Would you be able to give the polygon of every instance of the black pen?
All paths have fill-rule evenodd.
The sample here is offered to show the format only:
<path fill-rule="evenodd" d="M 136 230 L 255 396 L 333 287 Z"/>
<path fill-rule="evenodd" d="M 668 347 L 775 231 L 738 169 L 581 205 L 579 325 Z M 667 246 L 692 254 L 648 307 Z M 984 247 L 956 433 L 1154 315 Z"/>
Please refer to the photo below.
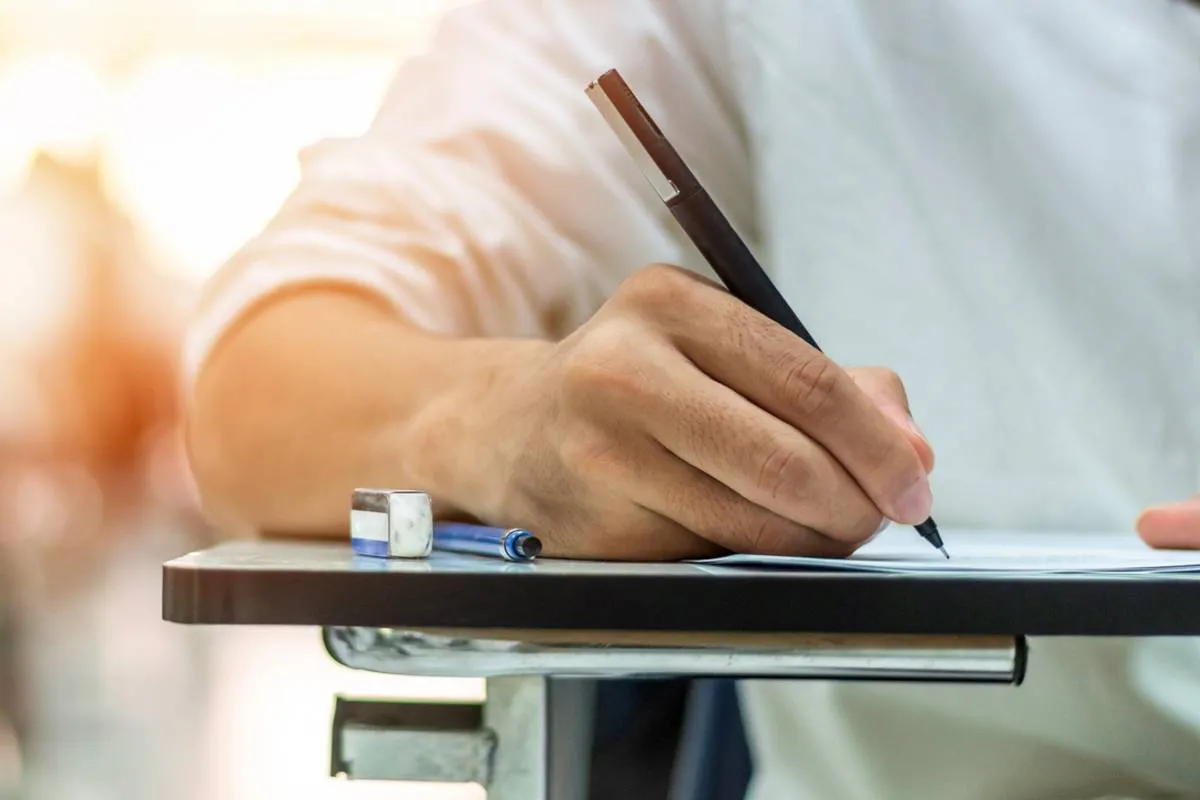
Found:
<path fill-rule="evenodd" d="M 677 221 L 733 295 L 751 307 L 799 336 L 814 349 L 820 350 L 819 346 L 754 257 L 752 253 L 641 104 L 630 88 L 616 70 L 609 70 L 588 86 L 586 92 Z M 935 522 L 931 517 L 915 527 L 919 534 L 949 558 Z"/>

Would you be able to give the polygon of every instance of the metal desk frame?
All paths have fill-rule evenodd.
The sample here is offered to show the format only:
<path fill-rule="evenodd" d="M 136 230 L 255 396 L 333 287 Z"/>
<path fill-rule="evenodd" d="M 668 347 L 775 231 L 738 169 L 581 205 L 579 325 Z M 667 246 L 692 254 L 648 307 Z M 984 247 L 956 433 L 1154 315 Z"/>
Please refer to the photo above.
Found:
<path fill-rule="evenodd" d="M 340 698 L 333 731 L 331 772 L 358 779 L 418 779 L 475 781 L 487 787 L 489 800 L 582 800 L 587 784 L 592 692 L 598 679 L 665 676 L 792 679 L 1021 682 L 1026 666 L 1025 635 L 1131 636 L 1200 635 L 1200 615 L 1180 615 L 1178 609 L 1200 607 L 1200 576 L 908 576 L 723 568 L 694 564 L 608 564 L 551 561 L 520 565 L 436 552 L 428 561 L 404 562 L 356 559 L 345 545 L 261 540 L 229 543 L 164 564 L 163 617 L 184 624 L 319 625 L 330 656 L 348 667 L 395 674 L 482 677 L 488 682 L 484 704 L 375 703 Z"/>
<path fill-rule="evenodd" d="M 718 637 L 592 632 L 505 631 L 502 638 L 472 638 L 472 632 L 435 632 L 336 626 L 323 629 L 324 645 L 333 659 L 347 667 L 394 674 L 486 677 L 486 698 L 482 705 L 451 703 L 382 703 L 339 698 L 332 731 L 331 773 L 353 779 L 476 782 L 487 788 L 489 800 L 582 800 L 586 795 L 595 680 L 669 675 L 765 677 L 799 679 L 900 680 L 1020 683 L 1027 657 L 1023 639 L 998 637 L 948 640 L 920 636 L 908 642 L 891 637 Z"/>

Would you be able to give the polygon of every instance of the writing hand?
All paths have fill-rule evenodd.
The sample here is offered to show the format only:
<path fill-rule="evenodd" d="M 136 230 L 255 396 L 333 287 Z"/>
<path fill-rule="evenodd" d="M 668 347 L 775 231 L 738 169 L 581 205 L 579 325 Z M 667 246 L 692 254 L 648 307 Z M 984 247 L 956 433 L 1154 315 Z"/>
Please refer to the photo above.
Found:
<path fill-rule="evenodd" d="M 847 370 L 712 283 L 675 267 L 651 266 L 630 277 L 588 323 L 510 376 L 508 397 L 492 394 L 484 425 L 506 453 L 488 472 L 507 477 L 492 496 L 467 499 L 479 516 L 533 528 L 544 539 L 547 555 L 618 559 L 669 559 L 735 552 L 846 555 L 873 536 L 885 518 L 912 525 L 927 518 L 932 501 L 927 477 L 933 454 L 909 418 L 904 388 L 896 374 L 881 368 Z"/>

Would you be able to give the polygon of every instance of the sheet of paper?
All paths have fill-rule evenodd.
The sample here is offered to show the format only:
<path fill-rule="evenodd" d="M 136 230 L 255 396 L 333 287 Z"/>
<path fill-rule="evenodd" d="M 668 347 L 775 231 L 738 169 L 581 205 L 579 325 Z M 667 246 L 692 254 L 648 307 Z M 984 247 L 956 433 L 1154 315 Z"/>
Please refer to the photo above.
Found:
<path fill-rule="evenodd" d="M 761 566 L 901 573 L 1120 573 L 1133 574 L 1200 571 L 1200 551 L 1156 550 L 1147 546 L 1133 533 L 1101 533 L 1010 531 L 941 531 L 951 559 L 947 560 L 909 527 L 892 526 L 847 559 L 806 558 L 748 555 L 734 555 L 703 562 L 739 566 Z"/>

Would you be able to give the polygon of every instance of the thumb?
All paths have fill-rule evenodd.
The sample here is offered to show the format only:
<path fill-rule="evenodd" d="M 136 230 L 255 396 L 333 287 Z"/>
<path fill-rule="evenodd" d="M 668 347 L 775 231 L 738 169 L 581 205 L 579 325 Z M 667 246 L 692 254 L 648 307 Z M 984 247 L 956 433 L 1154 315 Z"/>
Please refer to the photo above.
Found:
<path fill-rule="evenodd" d="M 857 385 L 875 404 L 878 408 L 902 430 L 918 454 L 927 472 L 932 472 L 935 461 L 933 450 L 926 437 L 912 418 L 909 408 L 907 395 L 901 380 L 895 372 L 881 367 L 862 367 L 847 370 Z"/>
<path fill-rule="evenodd" d="M 1200 548 L 1200 495 L 1187 501 L 1151 507 L 1142 512 L 1136 523 L 1137 532 L 1151 547 L 1164 548 L 1195 549 Z"/>

